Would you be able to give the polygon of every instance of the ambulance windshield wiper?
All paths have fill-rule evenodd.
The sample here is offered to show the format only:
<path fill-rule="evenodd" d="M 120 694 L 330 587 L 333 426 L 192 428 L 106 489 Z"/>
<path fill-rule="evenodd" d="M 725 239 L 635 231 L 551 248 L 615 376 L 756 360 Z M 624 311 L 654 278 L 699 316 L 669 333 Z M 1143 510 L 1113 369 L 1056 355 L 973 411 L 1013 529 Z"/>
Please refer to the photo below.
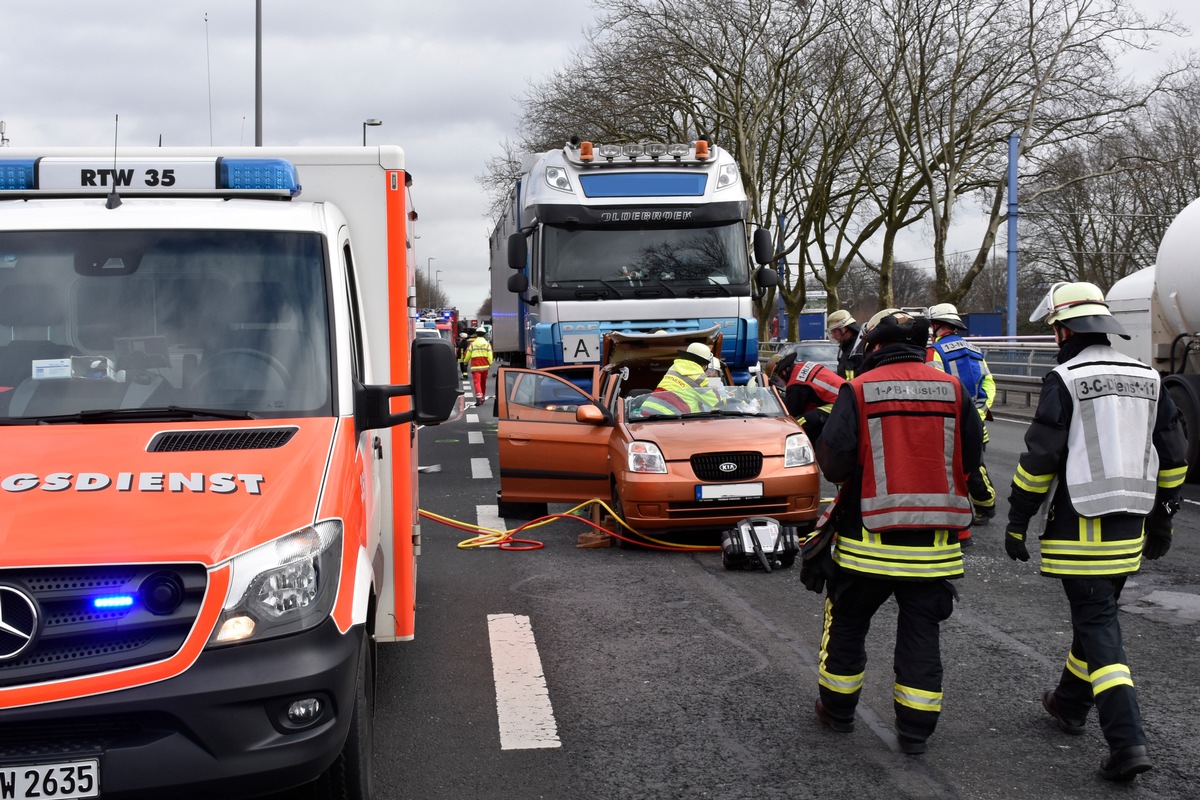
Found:
<path fill-rule="evenodd" d="M 48 416 L 33 418 L 29 420 L 47 424 L 76 422 L 85 423 L 137 420 L 219 419 L 226 420 L 241 420 L 258 419 L 257 415 L 247 411 L 188 407 L 172 405 L 155 407 L 86 410 L 71 414 Z"/>

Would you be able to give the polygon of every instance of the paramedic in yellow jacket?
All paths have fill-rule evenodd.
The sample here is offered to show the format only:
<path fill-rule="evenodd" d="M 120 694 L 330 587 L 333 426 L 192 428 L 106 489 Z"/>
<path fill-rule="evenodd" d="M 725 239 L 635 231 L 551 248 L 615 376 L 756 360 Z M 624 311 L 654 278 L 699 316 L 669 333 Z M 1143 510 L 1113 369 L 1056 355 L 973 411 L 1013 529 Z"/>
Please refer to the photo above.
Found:
<path fill-rule="evenodd" d="M 486 398 L 486 382 L 489 369 L 493 361 L 493 354 L 491 346 L 486 337 L 486 330 L 482 328 L 475 331 L 475 335 L 468 343 L 464 351 L 464 357 L 472 376 L 476 406 L 481 406 Z"/>
<path fill-rule="evenodd" d="M 684 351 L 679 351 L 676 358 L 653 392 L 641 403 L 641 415 L 646 416 L 658 414 L 675 416 L 705 411 L 717 406 L 719 399 L 717 392 L 708 386 L 706 372 L 713 360 L 712 350 L 702 342 L 694 342 Z"/>
<path fill-rule="evenodd" d="M 1131 672 L 1123 646 L 1117 602 L 1128 577 L 1138 571 L 1143 557 L 1154 560 L 1168 553 L 1186 471 L 1186 442 L 1177 409 L 1156 371 L 1111 347 L 1109 334 L 1130 338 L 1108 309 L 1102 290 L 1092 283 L 1055 283 L 1030 320 L 1045 319 L 1052 327 L 1059 347 L 1058 364 L 1044 379 L 1036 413 L 1025 436 L 1025 447 L 1012 482 L 1004 549 L 1013 560 L 1028 561 L 1027 537 L 1032 519 L 1048 504 L 1040 537 L 1041 574 L 1061 580 L 1069 605 L 1073 639 L 1056 687 L 1042 694 L 1043 707 L 1065 734 L 1083 734 L 1093 705 L 1109 749 L 1098 767 L 1102 778 L 1125 782 L 1152 767 Z"/>

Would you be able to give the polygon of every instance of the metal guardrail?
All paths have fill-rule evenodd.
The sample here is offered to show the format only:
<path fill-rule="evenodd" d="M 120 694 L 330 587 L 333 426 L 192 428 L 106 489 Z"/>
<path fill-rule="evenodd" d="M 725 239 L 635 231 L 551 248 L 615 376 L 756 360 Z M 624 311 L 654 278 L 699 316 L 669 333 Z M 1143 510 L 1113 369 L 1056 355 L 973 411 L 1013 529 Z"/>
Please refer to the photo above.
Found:
<path fill-rule="evenodd" d="M 1043 377 L 1056 365 L 1057 345 L 1048 337 L 1031 337 L 1027 340 L 1014 340 L 1003 337 L 996 338 L 968 337 L 968 339 L 980 347 L 996 382 L 997 392 L 996 404 L 1033 409 L 1040 391 Z M 767 341 L 759 343 L 759 361 L 763 364 L 783 346 L 790 342 Z"/>

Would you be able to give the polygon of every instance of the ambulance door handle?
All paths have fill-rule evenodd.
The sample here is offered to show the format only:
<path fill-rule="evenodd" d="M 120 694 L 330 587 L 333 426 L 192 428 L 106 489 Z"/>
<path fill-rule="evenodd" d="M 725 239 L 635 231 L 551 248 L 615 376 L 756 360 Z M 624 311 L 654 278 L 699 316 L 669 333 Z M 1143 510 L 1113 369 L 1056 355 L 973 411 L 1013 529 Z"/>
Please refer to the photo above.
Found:
<path fill-rule="evenodd" d="M 372 446 L 377 460 L 383 460 L 383 451 L 381 438 L 377 436 L 373 438 Z"/>

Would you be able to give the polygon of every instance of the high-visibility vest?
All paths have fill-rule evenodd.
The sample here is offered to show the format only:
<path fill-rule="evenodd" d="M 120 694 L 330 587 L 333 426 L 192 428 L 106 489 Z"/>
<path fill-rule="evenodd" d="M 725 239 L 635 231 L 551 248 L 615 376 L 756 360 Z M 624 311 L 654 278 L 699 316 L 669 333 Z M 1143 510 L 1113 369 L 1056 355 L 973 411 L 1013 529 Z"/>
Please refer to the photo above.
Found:
<path fill-rule="evenodd" d="M 1097 517 L 1115 513 L 1147 514 L 1152 510 L 1156 494 L 1159 458 L 1152 441 L 1161 384 L 1157 371 L 1105 345 L 1092 345 L 1055 369 L 1071 396 L 1073 405 L 1068 441 L 1065 480 L 1072 504 L 1080 516 Z"/>
<path fill-rule="evenodd" d="M 962 386 L 952 377 L 917 361 L 879 366 L 851 381 L 859 412 L 859 462 L 863 468 L 860 496 L 862 527 L 857 533 L 840 527 L 834 562 L 852 571 L 898 578 L 931 579 L 959 577 L 963 572 L 958 530 L 970 525 L 972 514 L 961 457 Z"/>
<path fill-rule="evenodd" d="M 642 414 L 676 414 L 700 412 L 717 405 L 718 397 L 715 391 L 708 387 L 704 367 L 688 359 L 681 358 L 675 360 L 654 391 L 641 404 Z"/>
<path fill-rule="evenodd" d="M 979 348 L 955 334 L 948 334 L 935 341 L 930 349 L 936 351 L 941 358 L 945 371 L 959 379 L 976 407 L 980 409 L 986 409 L 987 397 L 983 387 L 984 376 L 990 373 L 983 355 Z"/>
<path fill-rule="evenodd" d="M 464 359 L 472 371 L 488 369 L 492 362 L 493 358 L 492 348 L 486 338 L 481 336 L 476 336 L 469 343 L 464 353 Z"/>
<path fill-rule="evenodd" d="M 809 386 L 822 404 L 831 404 L 835 402 L 842 386 L 847 382 L 834 371 L 817 362 L 798 362 L 793 369 L 786 386 L 797 385 L 804 385 Z"/>

